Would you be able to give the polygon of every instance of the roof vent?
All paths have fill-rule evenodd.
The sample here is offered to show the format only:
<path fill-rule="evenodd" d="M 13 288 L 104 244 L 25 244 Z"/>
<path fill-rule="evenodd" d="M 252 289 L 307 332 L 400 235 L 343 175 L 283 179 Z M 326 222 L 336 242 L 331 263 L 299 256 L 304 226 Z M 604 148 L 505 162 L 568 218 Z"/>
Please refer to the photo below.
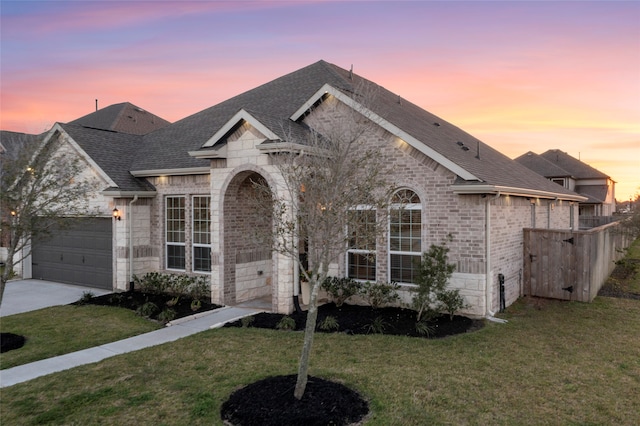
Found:
<path fill-rule="evenodd" d="M 440 123 L 436 122 L 434 122 L 433 125 L 437 127 L 441 126 L 440 125 Z"/>
<path fill-rule="evenodd" d="M 459 141 L 457 143 L 458 146 L 463 146 L 464 145 L 463 142 Z"/>

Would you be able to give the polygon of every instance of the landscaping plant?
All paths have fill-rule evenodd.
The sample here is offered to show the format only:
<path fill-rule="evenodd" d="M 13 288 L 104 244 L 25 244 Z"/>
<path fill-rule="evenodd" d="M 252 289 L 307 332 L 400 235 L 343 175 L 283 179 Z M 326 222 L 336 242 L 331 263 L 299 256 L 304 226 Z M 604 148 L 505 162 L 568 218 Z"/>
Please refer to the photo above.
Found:
<path fill-rule="evenodd" d="M 339 307 L 347 300 L 361 291 L 362 284 L 351 278 L 346 277 L 342 278 L 334 277 L 327 277 L 322 283 L 322 288 L 331 296 L 331 300 Z"/>
<path fill-rule="evenodd" d="M 359 295 L 365 299 L 368 303 L 368 304 L 374 308 L 379 308 L 397 302 L 400 298 L 398 293 L 399 285 L 393 282 L 389 283 L 383 282 L 369 282 L 367 281 L 360 286 Z"/>
<path fill-rule="evenodd" d="M 448 263 L 448 255 L 449 249 L 445 244 L 439 245 L 432 244 L 427 252 L 424 252 L 418 267 L 416 285 L 412 301 L 413 308 L 418 312 L 416 321 L 420 322 L 423 318 L 428 319 L 432 318 L 437 315 L 442 307 L 442 303 L 440 298 L 446 290 L 447 283 L 455 269 L 455 265 Z"/>

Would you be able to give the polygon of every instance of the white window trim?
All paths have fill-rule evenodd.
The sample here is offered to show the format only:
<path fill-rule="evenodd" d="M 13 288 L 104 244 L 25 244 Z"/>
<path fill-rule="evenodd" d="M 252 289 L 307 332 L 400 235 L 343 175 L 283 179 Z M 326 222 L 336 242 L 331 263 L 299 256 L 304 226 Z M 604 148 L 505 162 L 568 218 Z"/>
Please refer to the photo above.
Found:
<path fill-rule="evenodd" d="M 195 270 L 195 247 L 202 247 L 209 248 L 210 254 L 211 255 L 212 244 L 194 243 L 195 239 L 195 214 L 194 214 L 196 206 L 194 202 L 195 198 L 209 198 L 209 239 L 211 242 L 211 196 L 206 194 L 194 194 L 191 198 L 191 239 L 192 243 L 191 252 L 191 269 L 193 273 L 202 274 L 210 274 L 212 270 Z M 210 269 L 212 267 L 210 259 Z"/>
<path fill-rule="evenodd" d="M 392 255 L 407 255 L 421 257 L 422 255 L 422 247 L 424 244 L 422 233 L 423 218 L 422 199 L 417 192 L 409 188 L 399 188 L 394 194 L 402 190 L 408 190 L 414 192 L 421 201 L 421 203 L 413 203 L 401 204 L 395 203 L 390 205 L 388 209 L 388 216 L 387 221 L 388 225 L 387 236 L 387 245 L 386 249 L 387 253 L 387 276 L 388 282 L 392 282 L 392 268 L 391 259 Z M 398 251 L 391 251 L 391 213 L 392 211 L 401 209 L 406 210 L 420 210 L 420 240 L 421 250 L 420 252 Z M 417 285 L 413 283 L 398 282 L 394 281 L 397 285 L 408 287 L 417 287 Z"/>
<path fill-rule="evenodd" d="M 354 280 L 358 282 L 375 282 L 378 278 L 378 265 L 377 246 L 377 242 L 375 247 L 371 250 L 361 249 L 353 249 L 347 248 L 345 255 L 345 276 Z M 372 255 L 375 257 L 374 278 L 373 280 L 363 279 L 351 277 L 349 275 L 349 269 L 350 265 L 349 260 L 349 253 L 357 254 L 361 254 Z M 371 206 L 367 205 L 357 205 L 349 210 L 365 211 L 368 210 L 374 212 L 374 216 L 377 222 L 377 210 Z M 346 231 L 348 235 L 348 228 Z"/>
<path fill-rule="evenodd" d="M 164 254 L 165 252 L 164 266 L 166 270 L 173 271 L 177 271 L 186 272 L 186 242 L 172 242 L 168 241 L 168 216 L 167 218 L 168 205 L 167 200 L 171 198 L 182 198 L 184 201 L 185 219 L 185 241 L 186 239 L 186 224 L 187 220 L 186 215 L 187 211 L 186 206 L 186 196 L 182 195 L 166 195 L 164 202 L 164 233 L 165 247 Z M 169 247 L 171 246 L 184 247 L 185 259 L 185 269 L 169 268 Z"/>

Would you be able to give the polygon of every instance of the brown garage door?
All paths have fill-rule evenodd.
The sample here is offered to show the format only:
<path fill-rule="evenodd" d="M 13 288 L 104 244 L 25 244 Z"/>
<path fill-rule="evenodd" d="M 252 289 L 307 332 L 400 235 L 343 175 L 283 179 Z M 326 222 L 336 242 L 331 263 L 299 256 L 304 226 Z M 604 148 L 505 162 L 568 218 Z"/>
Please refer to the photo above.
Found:
<path fill-rule="evenodd" d="M 68 220 L 68 226 L 54 232 L 51 237 L 43 241 L 34 241 L 32 252 L 32 274 L 33 278 L 65 283 L 95 287 L 111 290 L 113 286 L 112 269 L 112 225 L 111 218 L 76 218 Z"/>

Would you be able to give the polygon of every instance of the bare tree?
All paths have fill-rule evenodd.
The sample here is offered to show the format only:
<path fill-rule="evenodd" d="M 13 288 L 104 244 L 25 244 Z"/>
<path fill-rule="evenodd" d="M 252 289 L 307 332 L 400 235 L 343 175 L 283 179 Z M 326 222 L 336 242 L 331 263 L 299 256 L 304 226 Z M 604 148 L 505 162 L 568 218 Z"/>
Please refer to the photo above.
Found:
<path fill-rule="evenodd" d="M 0 303 L 1 305 L 6 284 L 13 274 L 16 265 L 31 254 L 31 240 L 45 240 L 54 229 L 63 228 L 66 222 L 64 218 L 90 215 L 89 197 L 96 188 L 97 179 L 90 174 L 83 175 L 87 165 L 75 151 L 58 136 L 46 138 L 46 134 L 30 138 L 26 135 L 4 132 L 2 144 L 4 148 L 0 154 L 0 233 L 7 250 L 6 263 L 0 274 Z"/>
<path fill-rule="evenodd" d="M 294 395 L 297 399 L 301 399 L 306 389 L 310 355 L 316 326 L 319 288 L 328 275 L 330 264 L 336 264 L 349 248 L 371 249 L 371 257 L 375 252 L 375 242 L 385 228 L 386 209 L 391 196 L 392 186 L 389 180 L 390 172 L 378 150 L 367 137 L 373 134 L 367 131 L 375 128 L 375 122 L 362 110 L 358 112 L 333 99 L 321 104 L 323 120 L 311 121 L 307 139 L 303 141 L 293 139 L 283 142 L 288 146 L 287 153 L 271 154 L 273 162 L 282 176 L 282 188 L 273 192 L 262 182 L 256 185 L 264 196 L 259 198 L 261 206 L 272 209 L 274 222 L 272 239 L 274 250 L 294 260 L 298 265 L 302 277 L 310 283 L 311 290 L 303 343 Z M 301 261 L 300 252 L 306 253 L 306 262 Z"/>

